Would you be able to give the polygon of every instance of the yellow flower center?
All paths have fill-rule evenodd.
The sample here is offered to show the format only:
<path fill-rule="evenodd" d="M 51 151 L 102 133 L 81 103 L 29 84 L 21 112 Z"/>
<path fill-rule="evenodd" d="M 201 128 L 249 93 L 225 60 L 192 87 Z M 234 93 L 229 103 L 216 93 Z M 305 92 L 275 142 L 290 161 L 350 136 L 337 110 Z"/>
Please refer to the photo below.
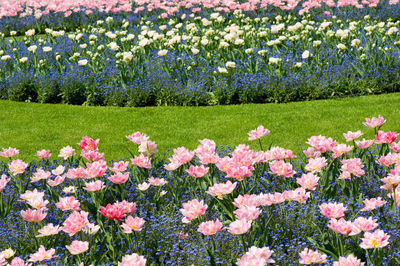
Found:
<path fill-rule="evenodd" d="M 380 242 L 375 239 L 372 239 L 371 241 L 371 245 L 376 248 L 377 247 L 380 245 Z"/>

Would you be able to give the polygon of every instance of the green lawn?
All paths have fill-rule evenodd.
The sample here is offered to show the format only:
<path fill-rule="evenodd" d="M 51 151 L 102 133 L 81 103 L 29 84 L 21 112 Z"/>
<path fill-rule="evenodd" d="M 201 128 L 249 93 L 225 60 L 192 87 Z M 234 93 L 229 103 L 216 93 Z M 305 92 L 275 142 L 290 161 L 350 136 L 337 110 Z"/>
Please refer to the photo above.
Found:
<path fill-rule="evenodd" d="M 15 147 L 20 149 L 20 159 L 31 160 L 36 150 L 49 148 L 53 154 L 52 158 L 56 158 L 60 149 L 69 144 L 78 150 L 77 144 L 84 135 L 100 139 L 100 151 L 105 153 L 107 159 L 118 159 L 128 156 L 127 148 L 135 150 L 135 145 L 126 140 L 125 136 L 137 131 L 147 133 L 157 144 L 161 152 L 181 146 L 192 149 L 196 147 L 199 139 L 208 138 L 213 139 L 219 145 L 236 145 L 241 143 L 250 144 L 247 140 L 247 132 L 261 124 L 272 132 L 264 141 L 267 145 L 271 144 L 300 151 L 299 143 L 304 144 L 308 137 L 320 134 L 333 137 L 340 142 L 344 142 L 342 132 L 361 130 L 369 134 L 365 137 L 372 137 L 371 130 L 361 124 L 365 117 L 371 117 L 380 114 L 388 120 L 383 129 L 400 131 L 399 117 L 400 113 L 400 93 L 374 96 L 282 104 L 244 105 L 204 107 L 154 107 L 140 108 L 90 107 L 63 105 L 56 105 L 0 101 L 0 147 Z"/>

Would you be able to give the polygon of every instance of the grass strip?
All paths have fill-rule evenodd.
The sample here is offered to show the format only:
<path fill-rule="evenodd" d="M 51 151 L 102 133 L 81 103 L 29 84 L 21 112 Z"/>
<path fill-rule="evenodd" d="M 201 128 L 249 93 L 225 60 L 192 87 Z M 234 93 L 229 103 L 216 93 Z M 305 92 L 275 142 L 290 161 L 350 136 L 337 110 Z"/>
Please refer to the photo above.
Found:
<path fill-rule="evenodd" d="M 400 113 L 400 93 L 388 94 L 350 98 L 281 104 L 256 104 L 201 107 L 151 107 L 141 108 L 95 107 L 43 104 L 0 101 L 0 147 L 14 147 L 20 149 L 20 158 L 24 160 L 34 159 L 35 151 L 42 149 L 50 149 L 53 154 L 51 158 L 56 158 L 60 149 L 68 144 L 79 150 L 77 144 L 84 135 L 101 139 L 99 146 L 107 160 L 124 158 L 129 155 L 127 148 L 136 152 L 136 146 L 124 138 L 135 130 L 148 134 L 151 140 L 157 142 L 160 153 L 182 146 L 193 149 L 198 145 L 198 140 L 205 138 L 213 139 L 219 145 L 237 145 L 241 143 L 250 144 L 252 148 L 257 148 L 258 144 L 247 141 L 247 133 L 261 124 L 270 130 L 271 134 L 264 140 L 264 146 L 271 145 L 292 149 L 298 153 L 301 149 L 299 143 L 304 145 L 310 136 L 319 134 L 332 137 L 341 143 L 345 143 L 342 132 L 361 130 L 366 133 L 363 137 L 372 138 L 372 131 L 361 124 L 366 117 L 381 115 L 387 119 L 387 124 L 384 128 L 400 131 L 399 117 Z"/>

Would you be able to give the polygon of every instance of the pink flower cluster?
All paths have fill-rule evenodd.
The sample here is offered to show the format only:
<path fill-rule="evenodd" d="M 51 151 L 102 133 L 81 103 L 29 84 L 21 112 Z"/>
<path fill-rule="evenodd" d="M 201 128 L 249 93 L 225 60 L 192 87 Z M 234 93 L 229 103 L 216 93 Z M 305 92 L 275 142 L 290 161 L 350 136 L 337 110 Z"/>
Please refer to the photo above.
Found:
<path fill-rule="evenodd" d="M 377 132 L 376 139 L 375 143 L 378 144 L 391 144 L 395 142 L 396 141 L 399 134 L 399 133 L 391 131 L 385 132 L 380 130 Z"/>
<path fill-rule="evenodd" d="M 315 190 L 317 185 L 320 178 L 312 173 L 307 173 L 309 174 L 304 174 L 299 178 L 296 179 L 296 181 L 303 189 L 314 190 Z"/>
<path fill-rule="evenodd" d="M 363 200 L 364 206 L 364 208 L 360 210 L 362 211 L 366 211 L 373 210 L 386 204 L 386 201 L 382 200 L 381 197 L 377 197 L 379 198 L 375 198 L 367 199 Z"/>
<path fill-rule="evenodd" d="M 363 122 L 364 125 L 368 127 L 374 128 L 381 127 L 386 121 L 383 117 L 379 115 L 378 118 L 374 117 L 370 118 L 366 118 L 365 122 Z"/>
<path fill-rule="evenodd" d="M 360 245 L 360 247 L 364 249 L 381 248 L 386 246 L 390 243 L 388 241 L 390 237 L 390 236 L 383 231 L 379 229 L 371 233 L 370 232 L 366 232 L 361 240 L 363 241 Z"/>
<path fill-rule="evenodd" d="M 202 222 L 199 226 L 197 231 L 205 235 L 213 235 L 222 230 L 223 228 L 223 226 L 221 222 L 217 219 L 216 221 L 210 221 Z"/>
<path fill-rule="evenodd" d="M 133 218 L 131 215 L 127 217 L 124 223 L 122 223 L 121 227 L 123 228 L 123 232 L 128 234 L 133 232 L 133 231 L 137 232 L 141 231 L 144 224 L 145 224 L 145 220 L 141 218 L 137 217 Z"/>
<path fill-rule="evenodd" d="M 341 203 L 324 203 L 320 205 L 319 204 L 320 211 L 322 215 L 328 218 L 339 218 L 344 216 L 345 215 L 344 212 L 348 209 Z"/>
<path fill-rule="evenodd" d="M 263 137 L 267 136 L 270 132 L 268 129 L 266 129 L 261 125 L 254 130 L 252 130 L 248 133 L 249 137 L 248 139 L 249 141 L 256 140 Z"/>
<path fill-rule="evenodd" d="M 349 142 L 354 140 L 358 138 L 364 134 L 359 130 L 355 132 L 348 131 L 347 133 L 343 133 L 343 135 L 346 141 Z"/>
<path fill-rule="evenodd" d="M 301 252 L 299 253 L 300 257 L 301 258 L 299 262 L 300 264 L 309 265 L 314 263 L 319 264 L 325 263 L 327 259 L 327 255 L 319 253 L 318 251 L 311 250 L 307 248 L 306 248 Z"/>
<path fill-rule="evenodd" d="M 71 236 L 72 236 L 79 232 L 89 225 L 88 214 L 88 212 L 83 211 L 77 212 L 79 211 L 74 211 L 74 212 L 70 214 L 63 224 L 62 231 L 63 231 Z"/>
<path fill-rule="evenodd" d="M 131 203 L 124 200 L 124 201 L 120 202 L 117 202 L 113 204 L 107 204 L 107 206 L 106 207 L 100 206 L 100 214 L 101 214 L 105 217 L 111 220 L 114 220 L 121 221 L 126 215 L 134 212 L 136 208 L 136 203 Z"/>
<path fill-rule="evenodd" d="M 28 166 L 28 164 L 19 159 L 15 160 L 13 160 L 9 165 L 9 171 L 14 175 L 20 174 L 24 173 L 26 169 Z"/>
<path fill-rule="evenodd" d="M 247 177 L 251 176 L 254 169 L 253 164 L 256 163 L 257 154 L 253 151 L 247 145 L 240 144 L 236 148 L 232 153 L 232 157 L 225 156 L 224 158 L 220 159 L 217 165 L 218 169 L 227 174 L 226 178 L 234 178 L 240 181 Z"/>
<path fill-rule="evenodd" d="M 141 256 L 135 253 L 134 253 L 130 255 L 125 255 L 122 259 L 122 261 L 118 263 L 118 266 L 134 266 L 132 265 L 139 266 L 145 266 L 146 264 L 146 258 L 145 260 L 144 256 Z"/>
<path fill-rule="evenodd" d="M 210 195 L 215 196 L 219 199 L 221 200 L 223 199 L 223 195 L 226 195 L 232 193 L 235 188 L 236 188 L 237 182 L 233 183 L 229 181 L 225 182 L 227 183 L 219 183 L 215 184 L 211 187 L 208 188 L 207 193 Z"/>
<path fill-rule="evenodd" d="M 278 160 L 291 159 L 296 157 L 293 153 L 293 151 L 288 149 L 286 149 L 279 147 L 271 147 L 271 148 L 263 153 L 264 157 L 258 161 L 265 162 L 263 161 Z"/>
<path fill-rule="evenodd" d="M 310 137 L 306 143 L 313 147 L 316 151 L 323 153 L 324 153 L 331 150 L 336 144 L 336 142 L 331 138 L 330 137 L 328 138 L 324 136 L 318 135 L 320 136 L 314 136 Z"/>
<path fill-rule="evenodd" d="M 182 222 L 187 223 L 188 223 L 192 220 L 196 219 L 198 216 L 203 215 L 208 207 L 203 201 L 199 201 L 198 199 L 194 199 L 188 202 L 184 203 L 183 204 L 183 208 L 181 209 L 180 210 L 184 217 L 182 221 Z"/>
<path fill-rule="evenodd" d="M 214 141 L 207 139 L 199 140 L 200 144 L 194 151 L 196 155 L 200 160 L 201 164 L 207 165 L 210 164 L 216 164 L 220 159 L 220 158 L 215 152 L 216 145 Z"/>
<path fill-rule="evenodd" d="M 69 169 L 67 173 L 67 177 L 74 180 L 77 179 L 93 179 L 105 175 L 107 169 L 107 165 L 105 161 L 103 160 L 99 160 L 92 163 L 87 163 L 86 165 L 86 169 L 82 167 L 74 168 Z"/>
<path fill-rule="evenodd" d="M 310 158 L 306 166 L 305 167 L 306 170 L 310 172 L 321 172 L 323 168 L 327 165 L 327 162 L 325 157 L 317 157 L 315 158 Z"/>
<path fill-rule="evenodd" d="M 360 158 L 353 158 L 351 159 L 347 159 L 341 160 L 342 165 L 341 168 L 341 175 L 340 173 L 339 179 L 350 179 L 352 175 L 355 176 L 359 177 L 364 175 L 364 170 L 362 170 L 363 166 Z"/>
<path fill-rule="evenodd" d="M 237 262 L 238 266 L 259 265 L 265 265 L 268 263 L 273 263 L 275 262 L 271 257 L 274 252 L 267 247 L 259 248 L 255 246 L 253 246 L 249 248 L 249 249 Z"/>
<path fill-rule="evenodd" d="M 189 175 L 196 178 L 200 178 L 204 176 L 208 173 L 209 169 L 210 168 L 203 165 L 197 166 L 191 165 L 186 171 Z"/>
<path fill-rule="evenodd" d="M 291 164 L 289 163 L 287 163 L 282 160 L 275 160 L 270 163 L 270 167 L 271 173 L 276 175 L 288 178 L 289 177 L 293 177 L 293 176 L 295 173 Z"/>
<path fill-rule="evenodd" d="M 352 254 L 351 254 L 346 257 L 339 257 L 339 260 L 334 262 L 333 265 L 334 266 L 362 266 L 365 264 L 361 262 L 361 260 L 356 257 Z"/>
<path fill-rule="evenodd" d="M 195 153 L 192 151 L 190 151 L 184 147 L 180 147 L 178 148 L 173 150 L 174 152 L 174 154 L 169 158 L 167 159 L 171 162 L 165 166 L 165 169 L 172 171 L 177 169 L 181 166 L 187 163 L 193 159 Z"/>

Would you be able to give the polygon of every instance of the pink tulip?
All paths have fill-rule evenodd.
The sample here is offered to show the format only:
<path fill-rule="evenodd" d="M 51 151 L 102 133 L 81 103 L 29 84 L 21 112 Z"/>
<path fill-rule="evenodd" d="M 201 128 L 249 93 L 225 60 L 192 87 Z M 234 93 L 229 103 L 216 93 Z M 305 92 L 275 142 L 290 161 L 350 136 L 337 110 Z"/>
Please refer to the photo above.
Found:
<path fill-rule="evenodd" d="M 120 161 L 118 162 L 114 162 L 113 167 L 109 169 L 115 173 L 119 172 L 123 172 L 127 170 L 129 163 L 129 162 Z"/>
<path fill-rule="evenodd" d="M 138 150 L 141 154 L 148 156 L 152 156 L 153 154 L 157 153 L 157 146 L 155 142 L 151 141 L 144 141 L 139 145 Z"/>
<path fill-rule="evenodd" d="M 327 255 L 319 253 L 318 251 L 311 250 L 307 248 L 306 248 L 301 252 L 299 254 L 301 259 L 299 262 L 300 264 L 309 265 L 314 263 L 319 264 L 325 263 L 327 258 Z"/>
<path fill-rule="evenodd" d="M 105 161 L 104 160 L 100 160 L 92 163 L 87 163 L 87 167 L 85 172 L 86 174 L 86 178 L 93 178 L 102 177 L 105 173 L 107 169 L 107 165 Z"/>
<path fill-rule="evenodd" d="M 264 265 L 275 262 L 271 257 L 274 252 L 267 247 L 259 248 L 255 246 L 252 246 L 239 260 L 238 258 L 237 264 L 238 266 L 259 265 Z"/>
<path fill-rule="evenodd" d="M 94 161 L 104 160 L 104 153 L 96 152 L 98 151 L 88 150 L 89 151 L 82 150 L 81 153 L 81 157 L 82 157 L 90 162 L 96 162 Z"/>
<path fill-rule="evenodd" d="M 108 178 L 112 183 L 117 184 L 125 183 L 129 178 L 130 173 L 129 172 L 123 173 L 117 172 L 119 173 L 117 173 L 113 175 Z"/>
<path fill-rule="evenodd" d="M 37 231 L 41 234 L 35 236 L 38 237 L 43 237 L 47 236 L 54 235 L 58 234 L 61 230 L 60 226 L 54 226 L 51 222 Z"/>
<path fill-rule="evenodd" d="M 271 149 L 265 152 L 265 156 L 267 160 L 276 160 L 291 159 L 296 157 L 293 153 L 293 151 L 288 149 L 286 149 L 279 147 L 272 147 Z"/>
<path fill-rule="evenodd" d="M 217 219 L 215 222 L 213 221 L 202 222 L 199 226 L 198 230 L 197 231 L 205 235 L 213 235 L 222 230 L 223 226 L 221 222 Z"/>
<path fill-rule="evenodd" d="M 142 168 L 149 169 L 151 169 L 152 168 L 150 158 L 147 156 L 143 154 L 138 155 L 140 156 L 135 156 L 131 161 L 132 164 Z"/>
<path fill-rule="evenodd" d="M 361 231 L 357 226 L 350 221 L 347 221 L 342 218 L 338 220 L 334 218 L 332 218 L 329 222 L 329 223 L 328 227 L 333 230 L 333 231 L 347 236 L 347 235 L 351 235 L 350 236 L 359 234 Z"/>
<path fill-rule="evenodd" d="M 296 173 L 293 170 L 292 166 L 290 163 L 286 163 L 282 160 L 278 160 L 276 161 L 272 161 L 270 164 L 271 173 L 276 175 L 281 176 L 288 178 L 289 177 L 294 177 L 292 176 Z"/>
<path fill-rule="evenodd" d="M 63 231 L 71 236 L 75 235 L 77 233 L 86 227 L 89 223 L 88 216 L 88 212 L 83 211 L 77 212 L 79 211 L 75 211 L 71 214 L 70 214 L 68 218 L 64 221 L 62 229 Z"/>
<path fill-rule="evenodd" d="M 222 195 L 226 195 L 232 193 L 235 188 L 236 188 L 237 184 L 237 182 L 233 183 L 229 181 L 225 182 L 227 183 L 219 183 L 215 184 L 211 187 L 208 188 L 207 193 L 210 195 L 215 196 L 219 199 L 221 200 L 223 199 Z"/>
<path fill-rule="evenodd" d="M 64 211 L 70 211 L 68 210 L 79 211 L 80 209 L 80 202 L 77 200 L 76 200 L 74 196 L 70 196 L 62 198 L 60 196 L 59 201 L 60 202 L 56 203 L 56 207 Z"/>
<path fill-rule="evenodd" d="M 86 169 L 83 168 L 83 167 L 80 167 L 76 168 L 72 168 L 68 170 L 67 174 L 66 174 L 68 178 L 74 180 L 78 179 L 82 179 L 87 178 L 87 174 Z"/>
<path fill-rule="evenodd" d="M 127 139 L 138 145 L 139 145 L 143 142 L 145 142 L 147 141 L 149 137 L 146 135 L 139 132 L 136 132 L 131 135 L 125 137 L 127 138 Z"/>
<path fill-rule="evenodd" d="M 229 224 L 228 230 L 231 234 L 238 235 L 245 234 L 251 228 L 251 224 L 252 222 L 250 219 L 249 221 L 245 220 L 237 220 Z"/>
<path fill-rule="evenodd" d="M 100 206 L 100 214 L 109 219 L 114 220 L 121 221 L 126 215 L 134 212 L 136 208 L 136 203 L 132 203 L 124 201 L 120 202 L 117 202 L 113 204 L 107 204 L 107 206 L 106 207 Z"/>
<path fill-rule="evenodd" d="M 78 144 L 82 150 L 86 151 L 90 150 L 95 151 L 99 148 L 97 146 L 100 140 L 99 139 L 95 140 L 87 136 L 86 136 L 82 138 L 82 140 Z"/>
<path fill-rule="evenodd" d="M 138 232 L 142 230 L 143 225 L 145 224 L 145 220 L 141 218 L 137 217 L 133 218 L 131 215 L 127 217 L 124 223 L 123 222 L 121 226 L 124 230 L 122 231 L 125 233 L 132 233 L 132 231 Z"/>
<path fill-rule="evenodd" d="M 358 138 L 364 134 L 359 130 L 355 132 L 348 131 L 347 133 L 343 133 L 343 135 L 346 141 L 348 142 L 353 141 L 353 140 Z"/>
<path fill-rule="evenodd" d="M 149 183 L 154 186 L 163 186 L 169 182 L 167 181 L 163 178 L 158 178 L 150 177 L 148 180 Z"/>
<path fill-rule="evenodd" d="M 361 211 L 364 211 L 373 210 L 377 208 L 382 206 L 387 203 L 387 202 L 381 199 L 381 197 L 379 197 L 377 198 L 365 199 L 363 202 L 365 206 Z"/>
<path fill-rule="evenodd" d="M 41 159 L 48 159 L 51 155 L 50 150 L 39 150 L 41 151 L 37 151 L 35 155 L 37 157 Z"/>
<path fill-rule="evenodd" d="M 2 176 L 1 174 L 0 183 L 0 192 L 3 191 L 3 190 L 7 185 L 10 180 L 10 178 L 6 178 L 8 177 L 4 174 Z"/>
<path fill-rule="evenodd" d="M 15 175 L 24 173 L 26 168 L 27 168 L 28 164 L 19 159 L 15 160 L 13 160 L 9 165 L 9 169 L 12 174 Z"/>
<path fill-rule="evenodd" d="M 42 244 L 39 249 L 36 253 L 30 254 L 30 258 L 29 261 L 35 262 L 52 259 L 53 258 L 55 253 L 55 249 L 51 248 L 53 249 L 46 250 Z"/>
<path fill-rule="evenodd" d="M 318 151 L 322 153 L 324 153 L 332 149 L 336 144 L 336 142 L 331 138 L 327 138 L 324 136 L 320 136 L 313 136 L 308 139 L 307 144 L 308 144 L 313 147 Z"/>
<path fill-rule="evenodd" d="M 336 144 L 332 149 L 333 153 L 332 157 L 335 158 L 337 158 L 344 154 L 348 154 L 353 148 L 353 146 L 348 146 L 345 144 Z"/>
<path fill-rule="evenodd" d="M 36 182 L 40 180 L 47 180 L 51 175 L 52 174 L 48 171 L 44 171 L 43 169 L 39 169 L 34 173 L 33 174 L 31 178 L 31 183 Z"/>
<path fill-rule="evenodd" d="M 383 231 L 378 229 L 379 230 L 374 231 L 373 233 L 367 232 L 364 234 L 364 238 L 360 239 L 363 241 L 360 245 L 361 248 L 366 249 L 370 249 L 381 248 L 386 246 L 389 244 L 388 239 L 391 237 Z"/>
<path fill-rule="evenodd" d="M 376 140 L 375 143 L 378 144 L 392 144 L 395 140 L 396 142 L 397 136 L 398 138 L 399 133 L 391 131 L 386 132 L 379 130 L 376 136 Z"/>
<path fill-rule="evenodd" d="M 256 220 L 261 213 L 262 212 L 261 209 L 258 208 L 254 206 L 242 206 L 242 207 L 234 211 L 234 213 L 237 219 L 240 220 L 245 220 L 249 221 L 252 220 Z"/>
<path fill-rule="evenodd" d="M 74 149 L 70 146 L 67 146 L 65 147 L 60 150 L 60 155 L 59 153 L 58 157 L 63 157 L 61 158 L 68 159 L 70 157 L 74 156 L 76 154 Z"/>
<path fill-rule="evenodd" d="M 85 183 L 85 187 L 82 188 L 85 189 L 85 190 L 93 192 L 101 190 L 105 188 L 104 182 L 100 180 L 96 180 L 98 181 L 89 182 Z"/>
<path fill-rule="evenodd" d="M 205 167 L 204 165 L 198 166 L 191 165 L 186 171 L 189 175 L 196 178 L 200 178 L 204 176 L 208 173 L 209 169 L 209 167 Z"/>
<path fill-rule="evenodd" d="M 364 217 L 359 217 L 352 223 L 357 226 L 360 230 L 365 232 L 372 231 L 378 226 L 377 221 L 377 219 L 372 219 L 372 217 L 369 217 L 368 219 Z"/>
<path fill-rule="evenodd" d="M 8 149 L 3 148 L 3 150 L 4 151 L 0 152 L 0 156 L 6 158 L 10 158 L 18 155 L 19 154 L 19 150 L 18 150 L 14 148 L 9 147 Z"/>
<path fill-rule="evenodd" d="M 320 211 L 322 215 L 328 218 L 339 218 L 344 216 L 345 215 L 344 212 L 348 209 L 341 203 L 324 203 L 320 205 L 319 204 Z"/>
<path fill-rule="evenodd" d="M 188 202 L 184 203 L 183 204 L 183 208 L 179 210 L 181 211 L 181 212 L 184 216 L 184 218 L 183 222 L 189 222 L 194 219 L 195 219 L 199 216 L 204 214 L 208 206 L 201 201 L 198 201 L 198 199 L 194 199 Z"/>
<path fill-rule="evenodd" d="M 358 148 L 359 147 L 361 149 L 365 149 L 369 148 L 373 143 L 374 145 L 374 140 L 368 140 L 362 139 L 364 140 L 358 141 L 356 140 L 355 142 Z"/>
<path fill-rule="evenodd" d="M 268 129 L 266 129 L 261 125 L 254 130 L 252 130 L 248 133 L 249 137 L 248 139 L 249 141 L 256 140 L 263 137 L 267 136 L 270 132 Z"/>
<path fill-rule="evenodd" d="M 361 260 L 356 257 L 352 254 L 351 254 L 346 257 L 339 257 L 339 260 L 334 262 L 333 265 L 334 266 L 362 266 L 366 263 L 362 263 Z"/>
<path fill-rule="evenodd" d="M 342 165 L 341 168 L 341 174 L 339 177 L 339 179 L 350 179 L 352 174 L 353 175 L 359 177 L 364 175 L 365 173 L 363 169 L 362 171 L 363 166 L 360 158 L 354 158 L 350 159 L 341 160 Z"/>
<path fill-rule="evenodd" d="M 36 210 L 31 209 L 27 209 L 27 210 L 24 211 L 24 210 L 21 211 L 21 215 L 24 220 L 30 222 L 39 222 L 43 220 L 47 215 L 47 213 L 44 213 L 42 209 L 34 209 Z"/>
<path fill-rule="evenodd" d="M 260 197 L 260 195 L 252 194 L 253 195 L 246 194 L 244 195 L 240 195 L 236 198 L 235 198 L 233 203 L 237 208 L 241 208 L 243 206 L 248 206 L 248 207 L 252 206 L 257 207 L 263 205 L 263 197 Z"/>
<path fill-rule="evenodd" d="M 312 172 L 321 172 L 323 167 L 325 167 L 327 164 L 326 158 L 324 157 L 319 157 L 315 158 L 310 158 L 307 165 L 305 167 L 306 170 Z"/>
<path fill-rule="evenodd" d="M 85 241 L 82 241 L 74 240 L 71 244 L 66 246 L 66 247 L 72 255 L 77 255 L 82 253 L 88 250 L 89 248 L 89 242 Z"/>
<path fill-rule="evenodd" d="M 65 174 L 61 176 L 57 176 L 54 180 L 49 179 L 47 180 L 47 184 L 51 186 L 52 187 L 54 187 L 59 185 L 63 183 L 65 179 L 66 174 L 65 176 Z"/>
<path fill-rule="evenodd" d="M 370 118 L 372 119 L 366 118 L 367 119 L 363 123 L 365 126 L 373 128 L 380 127 L 387 121 L 385 119 L 379 115 L 378 118 L 374 117 Z"/>
<path fill-rule="evenodd" d="M 134 253 L 130 255 L 126 255 L 123 257 L 121 262 L 118 262 L 118 266 L 134 266 L 132 265 L 139 266 L 145 266 L 146 264 L 146 258 L 145 260 L 144 256 L 141 256 L 135 253 Z"/>

